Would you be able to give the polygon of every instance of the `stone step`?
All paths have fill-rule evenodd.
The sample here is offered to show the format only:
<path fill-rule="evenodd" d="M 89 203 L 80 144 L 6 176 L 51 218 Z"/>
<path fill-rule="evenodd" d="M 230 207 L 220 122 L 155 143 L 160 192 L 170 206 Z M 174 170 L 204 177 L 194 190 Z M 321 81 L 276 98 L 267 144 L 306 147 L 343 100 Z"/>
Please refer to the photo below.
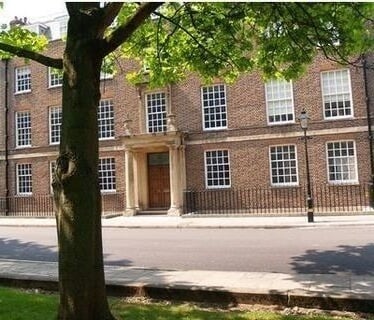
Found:
<path fill-rule="evenodd" d="M 136 215 L 167 215 L 167 210 L 163 209 L 150 209 L 148 210 L 144 210 L 138 211 Z"/>

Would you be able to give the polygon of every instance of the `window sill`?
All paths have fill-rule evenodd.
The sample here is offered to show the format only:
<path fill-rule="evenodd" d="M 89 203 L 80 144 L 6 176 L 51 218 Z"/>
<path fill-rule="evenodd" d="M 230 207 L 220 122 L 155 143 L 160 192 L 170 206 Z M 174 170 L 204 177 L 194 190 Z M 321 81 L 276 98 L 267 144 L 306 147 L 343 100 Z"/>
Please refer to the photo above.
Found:
<path fill-rule="evenodd" d="M 336 117 L 328 117 L 327 119 L 325 116 L 323 120 L 326 121 L 331 121 L 346 120 L 353 120 L 356 118 L 353 116 L 340 116 Z"/>
<path fill-rule="evenodd" d="M 297 187 L 301 186 L 297 183 L 291 183 L 293 184 L 289 183 L 291 184 L 271 184 L 271 187 L 275 189 L 289 188 L 293 187 Z"/>
<path fill-rule="evenodd" d="M 203 128 L 203 131 L 206 132 L 221 131 L 228 130 L 228 127 L 220 127 L 218 128 Z"/>
<path fill-rule="evenodd" d="M 14 93 L 15 96 L 24 94 L 31 93 L 32 92 L 31 88 L 30 90 L 21 91 L 15 92 Z"/>
<path fill-rule="evenodd" d="M 97 140 L 102 141 L 115 140 L 115 137 L 110 137 L 106 138 L 100 138 Z"/>
<path fill-rule="evenodd" d="M 224 190 L 231 189 L 231 185 L 229 186 L 206 186 L 206 190 L 208 191 L 213 190 Z"/>
<path fill-rule="evenodd" d="M 356 185 L 360 185 L 359 181 L 341 181 L 335 182 L 329 181 L 328 184 L 328 186 L 341 186 Z"/>
<path fill-rule="evenodd" d="M 275 126 L 290 125 L 292 125 L 296 123 L 295 121 L 289 121 L 287 122 L 268 122 L 268 126 L 270 127 Z"/>
<path fill-rule="evenodd" d="M 14 148 L 18 150 L 21 149 L 25 149 L 30 148 L 33 146 L 31 145 L 23 145 L 21 146 L 17 146 Z"/>
<path fill-rule="evenodd" d="M 47 90 L 48 89 L 62 88 L 60 87 L 62 87 L 62 83 L 61 85 L 48 86 Z"/>

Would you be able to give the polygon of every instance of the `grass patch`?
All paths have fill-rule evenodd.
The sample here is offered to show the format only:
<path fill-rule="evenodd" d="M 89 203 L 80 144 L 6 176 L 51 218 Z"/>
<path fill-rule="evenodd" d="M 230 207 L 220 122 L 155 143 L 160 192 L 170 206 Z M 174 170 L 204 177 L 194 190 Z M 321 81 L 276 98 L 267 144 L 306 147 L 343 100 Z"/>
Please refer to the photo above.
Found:
<path fill-rule="evenodd" d="M 33 320 L 56 319 L 57 315 L 58 296 L 53 294 L 39 294 L 35 293 L 35 290 L 22 290 L 0 287 L 0 320 Z"/>
<path fill-rule="evenodd" d="M 234 310 L 220 309 L 216 307 L 203 308 L 196 305 L 159 302 L 151 302 L 148 300 L 141 300 L 134 299 L 126 300 L 111 298 L 110 302 L 112 310 L 118 320 L 227 320 L 321 320 L 354 319 L 374 319 L 371 317 L 363 317 L 357 314 L 349 313 L 334 315 L 324 313 L 317 311 L 318 314 L 309 315 L 301 314 L 292 314 L 295 310 L 286 308 L 280 311 L 254 310 Z M 53 294 L 39 293 L 34 290 L 23 290 L 10 288 L 0 287 L 0 320 L 52 320 L 56 319 L 58 302 L 59 299 L 57 294 Z"/>

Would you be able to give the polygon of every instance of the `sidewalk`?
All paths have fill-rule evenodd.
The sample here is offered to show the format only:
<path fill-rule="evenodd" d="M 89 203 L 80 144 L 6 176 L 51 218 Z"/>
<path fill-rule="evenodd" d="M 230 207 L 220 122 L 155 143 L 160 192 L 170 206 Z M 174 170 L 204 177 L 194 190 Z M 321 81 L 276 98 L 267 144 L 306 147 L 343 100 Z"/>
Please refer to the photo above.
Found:
<path fill-rule="evenodd" d="M 231 272 L 190 270 L 186 271 L 178 270 L 163 270 L 116 266 L 105 266 L 108 294 L 122 296 L 144 296 L 161 299 L 212 302 L 228 304 L 246 303 L 275 304 L 291 307 L 295 306 L 328 309 L 373 312 L 374 308 L 374 275 L 332 274 L 293 274 L 250 272 Z M 374 215 L 359 215 L 357 216 L 315 216 L 315 223 L 308 223 L 305 217 L 185 217 L 151 216 L 118 217 L 107 219 L 102 219 L 103 227 L 134 228 L 314 228 L 319 227 L 324 228 L 374 225 Z M 0 259 L 0 284 L 25 287 L 40 288 L 48 290 L 57 290 L 57 263 Z M 8 218 L 0 217 L 0 226 L 55 226 L 55 219 L 39 218 Z"/>
<path fill-rule="evenodd" d="M 146 296 L 151 298 L 175 300 L 214 302 L 234 305 L 241 303 L 275 304 L 292 307 L 294 306 L 326 309 L 374 312 L 374 276 L 365 276 L 326 274 L 287 274 L 277 273 L 243 272 L 204 271 L 192 270 L 187 271 L 175 270 L 163 270 L 116 266 L 105 266 L 107 289 L 109 294 L 120 296 Z M 48 290 L 57 290 L 57 263 L 16 260 L 0 259 L 0 284 L 37 288 Z"/>
<path fill-rule="evenodd" d="M 367 215 L 335 216 L 315 216 L 315 223 L 307 223 L 307 216 L 277 217 L 198 217 L 185 216 L 181 217 L 169 216 L 134 216 L 128 217 L 122 216 L 110 218 L 102 218 L 103 227 L 141 228 L 291 228 L 336 227 L 367 225 L 374 225 L 374 214 Z M 55 226 L 55 218 L 28 218 L 6 217 L 0 217 L 0 226 Z"/>

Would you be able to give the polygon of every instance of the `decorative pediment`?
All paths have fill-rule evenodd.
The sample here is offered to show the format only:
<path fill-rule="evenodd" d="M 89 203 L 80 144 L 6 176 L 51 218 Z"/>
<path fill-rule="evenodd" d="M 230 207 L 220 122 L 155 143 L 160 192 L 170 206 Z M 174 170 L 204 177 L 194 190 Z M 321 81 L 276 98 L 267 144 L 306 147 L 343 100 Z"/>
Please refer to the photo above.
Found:
<path fill-rule="evenodd" d="M 146 149 L 151 149 L 159 147 L 168 147 L 172 145 L 177 146 L 183 145 L 184 139 L 186 133 L 178 131 L 170 131 L 168 132 L 161 132 L 149 134 L 150 133 L 144 134 L 140 134 L 128 136 L 124 136 L 120 139 L 122 139 L 122 143 L 125 148 L 129 148 L 133 150 Z"/>

